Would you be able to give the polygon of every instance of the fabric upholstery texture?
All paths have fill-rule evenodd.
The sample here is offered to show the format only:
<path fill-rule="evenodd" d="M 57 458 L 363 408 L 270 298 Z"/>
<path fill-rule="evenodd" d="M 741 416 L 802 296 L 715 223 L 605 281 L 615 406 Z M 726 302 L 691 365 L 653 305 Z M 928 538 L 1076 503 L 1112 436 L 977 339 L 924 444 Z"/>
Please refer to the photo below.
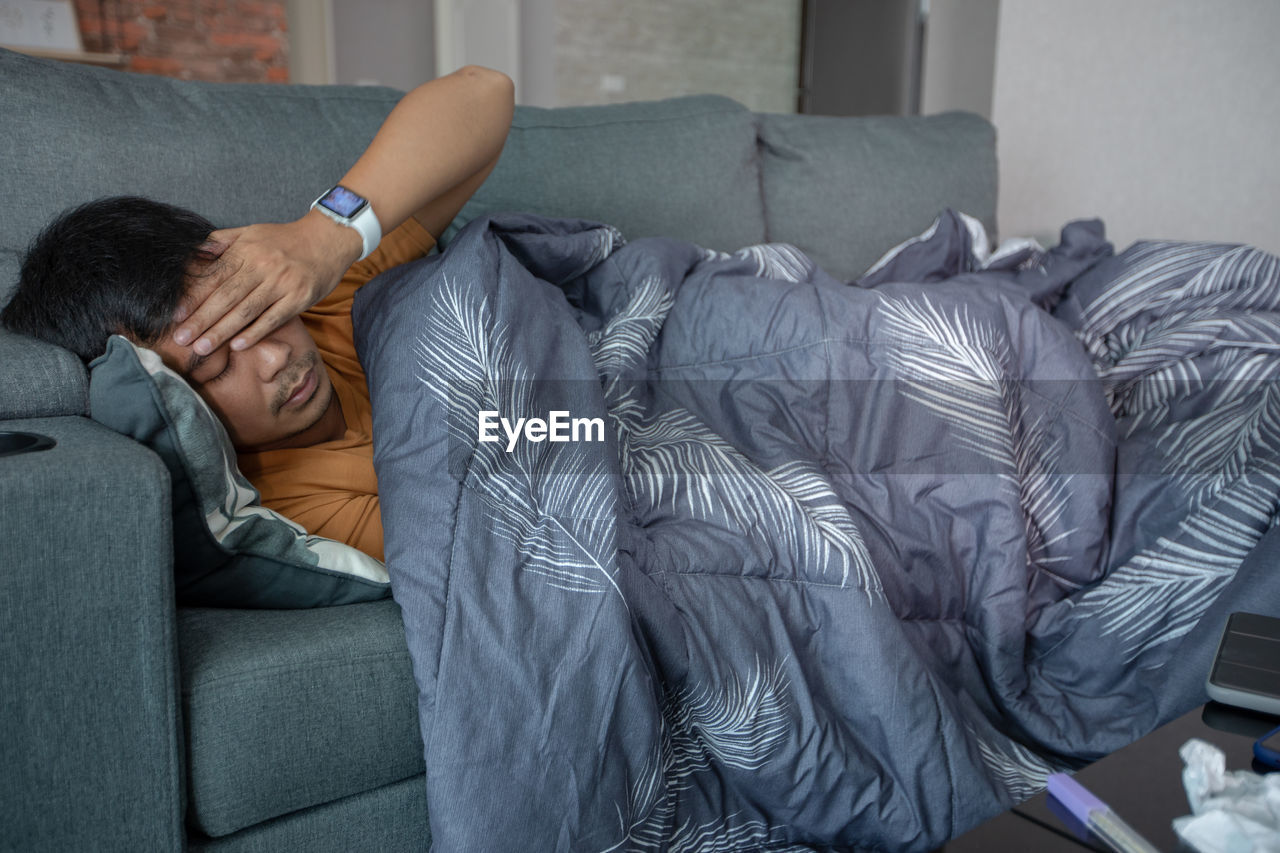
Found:
<path fill-rule="evenodd" d="M 646 236 L 673 236 L 715 249 L 732 250 L 762 241 L 765 233 L 753 113 L 729 98 L 709 95 L 660 101 L 591 107 L 546 109 L 519 106 L 501 158 L 494 172 L 466 206 L 440 242 L 445 245 L 462 225 L 482 215 L 511 210 L 602 221 L 618 227 L 628 239 Z M 735 210 L 732 218 L 722 215 L 725 208 Z"/>
<path fill-rule="evenodd" d="M 348 853 L 370 849 L 379 853 L 425 853 L 430 848 L 431 836 L 423 790 L 425 782 L 421 775 L 333 802 L 292 813 L 245 829 L 228 836 L 214 838 L 193 834 L 188 840 L 187 850 L 191 853 L 279 853 L 283 851 L 306 851 L 310 853 Z"/>
<path fill-rule="evenodd" d="M 6 421 L 3 429 L 41 433 L 58 441 L 52 449 L 0 458 L 0 639 L 0 719 L 5 730 L 0 745 L 0 850 L 83 850 L 91 838 L 117 850 L 177 850 L 182 846 L 182 765 L 178 724 L 174 602 L 171 570 L 167 475 L 156 456 L 138 444 L 80 416 Z"/>
<path fill-rule="evenodd" d="M 390 600 L 337 608 L 285 611 L 190 608 L 180 611 L 178 631 L 181 660 L 183 713 L 189 757 L 191 820 L 208 836 L 221 836 L 274 817 L 420 775 L 424 770 L 422 742 L 417 723 L 417 699 L 398 606 Z"/>
<path fill-rule="evenodd" d="M 87 385 L 84 367 L 76 356 L 68 350 L 7 331 L 0 327 L 0 419 L 41 417 L 87 414 Z"/>
<path fill-rule="evenodd" d="M 892 246 L 925 230 L 942 210 L 947 207 L 976 217 L 994 235 L 997 173 L 994 128 L 982 118 L 968 113 L 948 113 L 920 118 L 888 117 L 859 118 L 764 114 L 759 117 L 763 201 L 767 222 L 767 240 L 795 245 L 836 278 L 848 281 L 860 275 Z"/>
<path fill-rule="evenodd" d="M 95 420 L 154 449 L 169 470 L 173 491 L 176 587 L 179 603 L 231 607 L 312 607 L 380 599 L 390 594 L 386 570 L 382 563 L 345 544 L 307 533 L 303 528 L 259 504 L 259 494 L 237 469 L 235 452 L 223 426 L 202 399 L 152 351 L 137 347 L 121 336 L 111 336 L 106 353 L 91 364 L 91 415 Z"/>
<path fill-rule="evenodd" d="M 13 288 L 18 280 L 22 254 L 20 250 L 13 247 L 5 246 L 0 248 L 0 305 L 5 304 L 8 300 Z M 0 63 L 4 58 L 0 56 Z"/>

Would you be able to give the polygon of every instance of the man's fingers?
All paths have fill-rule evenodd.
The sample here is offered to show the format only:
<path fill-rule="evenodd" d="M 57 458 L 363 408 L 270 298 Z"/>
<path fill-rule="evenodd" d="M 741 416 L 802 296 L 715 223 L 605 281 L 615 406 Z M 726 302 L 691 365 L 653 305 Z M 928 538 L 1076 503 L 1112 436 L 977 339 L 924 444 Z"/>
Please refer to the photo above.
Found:
<path fill-rule="evenodd" d="M 189 318 L 200 308 L 208 297 L 217 290 L 219 279 L 213 272 L 189 275 L 187 279 L 187 287 L 174 314 L 174 322 L 181 324 Z M 175 340 L 179 332 L 186 331 L 192 338 L 204 328 L 195 329 L 190 326 L 185 326 L 175 331 Z"/>
<path fill-rule="evenodd" d="M 264 224 L 211 232 L 205 245 L 210 253 L 219 252 L 216 263 L 212 258 L 200 268 L 193 264 L 187 293 L 175 313 L 173 339 L 179 346 L 191 346 L 197 354 L 206 355 L 231 340 L 235 349 L 243 349 L 257 342 L 331 290 L 337 279 L 325 266 L 326 256 L 316 250 L 314 237 L 302 225 L 296 224 Z"/>
<path fill-rule="evenodd" d="M 234 281 L 241 270 L 239 264 L 209 265 L 214 261 L 220 259 L 243 232 L 244 227 L 212 231 L 198 249 L 198 253 L 189 272 L 188 287 L 175 311 L 173 321 L 182 325 L 174 332 L 174 338 L 180 345 L 185 345 L 200 334 L 216 318 L 209 312 L 198 312 L 210 295 L 219 293 L 222 283 Z M 235 299 L 249 291 L 244 289 L 239 295 L 229 292 L 224 307 L 234 304 Z M 260 284 L 260 280 L 253 283 L 250 290 Z"/>
<path fill-rule="evenodd" d="M 267 301 L 270 297 L 259 291 L 255 292 L 225 312 L 221 312 L 221 318 L 209 328 L 192 344 L 192 348 L 200 355 L 207 355 L 247 327 L 266 310 L 271 306 Z M 254 342 L 275 327 L 271 326 L 249 342 Z"/>
<path fill-rule="evenodd" d="M 206 354 L 214 349 L 255 317 L 254 310 L 269 304 L 263 296 L 253 297 L 264 281 L 255 275 L 251 277 L 243 274 L 222 282 L 211 282 L 212 290 L 202 294 L 203 300 L 190 316 L 183 321 L 173 335 L 175 342 L 182 346 L 191 344 L 198 354 Z"/>
<path fill-rule="evenodd" d="M 256 321 L 238 333 L 231 341 L 231 348 L 235 350 L 243 350 L 252 346 L 297 314 L 283 299 L 275 303 L 260 315 Z"/>
<path fill-rule="evenodd" d="M 216 270 L 204 275 L 193 277 L 187 293 L 179 310 L 186 307 L 186 315 L 180 319 L 175 315 L 175 320 L 180 324 L 173 334 L 174 341 L 183 347 L 202 336 L 234 306 L 243 304 L 264 283 L 264 277 L 254 270 L 237 266 L 224 270 Z"/>

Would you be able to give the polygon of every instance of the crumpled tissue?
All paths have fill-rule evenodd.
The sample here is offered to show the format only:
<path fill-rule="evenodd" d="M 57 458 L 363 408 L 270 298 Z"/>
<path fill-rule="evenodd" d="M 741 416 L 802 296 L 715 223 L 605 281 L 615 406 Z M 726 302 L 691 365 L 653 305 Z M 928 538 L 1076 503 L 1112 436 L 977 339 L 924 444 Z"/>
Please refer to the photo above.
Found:
<path fill-rule="evenodd" d="M 1280 773 L 1261 775 L 1248 770 L 1226 772 L 1224 752 L 1203 740 L 1190 739 L 1179 749 L 1184 765 L 1182 779 L 1192 814 L 1173 820 L 1173 828 L 1181 839 L 1201 853 L 1280 853 Z"/>

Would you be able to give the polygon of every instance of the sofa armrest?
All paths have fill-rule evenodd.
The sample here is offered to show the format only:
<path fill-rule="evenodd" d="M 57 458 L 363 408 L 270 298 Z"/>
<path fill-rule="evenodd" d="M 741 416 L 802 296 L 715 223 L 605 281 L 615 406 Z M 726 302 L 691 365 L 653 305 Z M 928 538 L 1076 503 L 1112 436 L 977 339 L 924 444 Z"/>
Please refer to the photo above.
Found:
<path fill-rule="evenodd" d="M 87 372 L 80 360 L 69 350 L 0 328 L 0 419 L 47 417 L 62 415 L 83 415 L 88 413 Z"/>
<path fill-rule="evenodd" d="M 0 821 L 2 850 L 179 850 L 183 847 L 183 782 L 175 634 L 168 474 L 158 458 L 145 448 L 83 417 L 0 421 L 0 430 L 36 432 L 56 439 L 55 448 L 0 457 L 0 719 Z"/>

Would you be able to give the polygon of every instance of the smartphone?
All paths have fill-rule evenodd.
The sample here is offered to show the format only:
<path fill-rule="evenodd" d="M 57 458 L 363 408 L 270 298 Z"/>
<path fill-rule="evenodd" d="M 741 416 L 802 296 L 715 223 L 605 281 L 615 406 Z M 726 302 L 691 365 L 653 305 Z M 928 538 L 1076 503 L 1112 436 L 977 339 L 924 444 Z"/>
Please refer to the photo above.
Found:
<path fill-rule="evenodd" d="M 1209 696 L 1218 702 L 1280 716 L 1280 618 L 1236 611 L 1228 618 L 1206 685 Z"/>
<path fill-rule="evenodd" d="M 1277 728 L 1257 740 L 1253 746 L 1254 755 L 1259 761 L 1273 768 L 1280 770 L 1280 727 Z"/>

